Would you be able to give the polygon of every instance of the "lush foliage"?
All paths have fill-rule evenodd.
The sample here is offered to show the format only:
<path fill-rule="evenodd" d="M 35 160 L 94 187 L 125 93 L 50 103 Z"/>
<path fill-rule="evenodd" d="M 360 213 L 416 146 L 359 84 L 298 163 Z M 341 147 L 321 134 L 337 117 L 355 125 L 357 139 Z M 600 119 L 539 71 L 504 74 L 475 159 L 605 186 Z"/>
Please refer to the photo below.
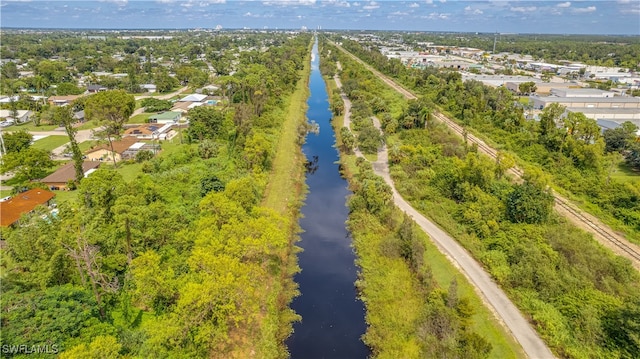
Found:
<path fill-rule="evenodd" d="M 142 164 L 128 164 L 117 171 L 105 165 L 79 183 L 77 201 L 60 203 L 57 217 L 39 211 L 27 219 L 24 226 L 2 231 L 7 246 L 2 249 L 3 308 L 1 344 L 58 345 L 62 358 L 103 357 L 241 357 L 286 358 L 284 342 L 296 317 L 287 306 L 296 291 L 291 278 L 297 267 L 293 259 L 297 212 L 293 207 L 281 212 L 261 205 L 269 179 L 269 164 L 275 143 L 280 140 L 298 144 L 298 137 L 282 139 L 279 135 L 283 119 L 280 115 L 302 73 L 297 71 L 264 94 L 264 108 L 245 122 L 242 130 L 232 123 L 223 133 L 216 131 L 205 132 L 201 143 L 162 145 L 167 151 L 154 159 L 142 158 Z M 304 68 L 303 61 L 308 58 L 309 35 L 302 35 L 272 48 L 261 55 L 275 63 L 282 53 L 288 53 L 295 68 Z M 108 90 L 102 100 L 87 101 L 89 112 L 111 119 L 107 114 L 121 115 L 129 110 L 129 97 L 112 96 Z M 133 179 L 126 181 L 121 173 L 141 169 Z M 238 111 L 253 104 L 238 102 Z M 236 110 L 235 106 L 227 109 L 231 120 Z M 247 164 L 246 156 L 260 159 Z M 123 107 L 110 101 L 118 97 Z M 277 76 L 278 67 L 269 70 Z M 303 163 L 293 163 L 301 170 Z"/>
<path fill-rule="evenodd" d="M 426 129 L 405 129 L 388 139 L 392 175 L 400 193 L 417 208 L 432 218 L 453 235 L 481 262 L 521 309 L 531 317 L 533 323 L 558 356 L 571 358 L 611 357 L 630 358 L 638 355 L 640 348 L 629 332 L 637 328 L 638 322 L 632 315 L 637 312 L 640 277 L 627 261 L 612 254 L 597 244 L 592 238 L 549 211 L 550 199 L 545 189 L 548 182 L 543 173 L 533 169 L 526 175 L 524 184 L 511 184 L 503 174 L 510 157 L 502 155 L 497 162 L 478 155 L 473 147 L 465 146 L 442 125 L 429 123 Z M 566 118 L 565 132 L 554 126 L 534 126 L 531 133 L 519 130 L 518 126 L 526 128 L 534 124 L 520 121 L 517 109 L 504 110 L 513 105 L 505 100 L 500 90 L 482 89 L 476 84 L 460 84 L 457 73 L 449 73 L 443 82 L 432 73 L 426 80 L 439 84 L 435 89 L 450 97 L 435 97 L 445 107 L 453 109 L 469 124 L 486 124 L 488 128 L 501 128 L 500 133 L 509 139 L 509 126 L 517 125 L 512 136 L 519 136 L 539 152 L 548 153 L 547 146 L 556 146 L 554 157 L 562 156 L 569 169 L 589 165 L 591 158 L 585 154 L 591 149 L 604 147 L 601 140 L 596 140 L 591 124 L 580 116 Z M 475 112 L 474 101 L 481 102 L 488 112 L 484 114 Z M 552 110 L 545 114 L 547 122 L 558 121 Z M 612 322 L 620 326 L 620 331 L 613 330 Z M 473 95 L 465 91 L 474 89 L 480 92 Z"/>
<path fill-rule="evenodd" d="M 357 263 L 361 270 L 357 284 L 367 308 L 366 318 L 368 326 L 364 339 L 371 348 L 375 358 L 405 358 L 438 357 L 467 358 L 508 357 L 515 356 L 514 349 L 508 346 L 498 333 L 489 339 L 475 328 L 480 317 L 474 314 L 479 311 L 475 299 L 459 294 L 457 279 L 448 280 L 442 285 L 434 278 L 428 257 L 440 255 L 424 233 L 416 227 L 411 219 L 401 214 L 393 205 L 391 190 L 380 177 L 374 174 L 369 164 L 360 157 L 353 163 L 352 148 L 356 140 L 346 127 L 336 128 L 338 144 L 342 153 L 343 174 L 348 178 L 353 193 L 348 202 L 350 212 L 348 224 L 358 258 Z M 381 91 L 375 95 L 387 99 L 396 106 L 400 99 L 396 95 L 385 93 L 384 88 L 371 79 L 371 88 L 361 90 L 362 96 L 370 96 L 373 88 Z M 354 71 L 344 77 L 358 80 L 360 76 L 368 76 L 366 72 L 356 72 L 358 68 L 345 57 L 339 57 L 343 67 Z M 328 52 L 325 44 L 321 62 L 330 62 L 329 53 L 336 53 L 336 48 Z M 355 111 L 366 112 L 368 106 L 364 105 Z M 334 120 L 334 127 L 342 124 L 339 118 Z M 332 101 L 342 101 L 339 96 L 333 96 Z M 494 351 L 492 343 L 497 345 L 499 354 Z M 383 117 L 389 117 L 390 113 L 383 113 Z M 484 323 L 487 327 L 491 327 L 491 323 Z M 354 81 L 352 87 L 361 81 Z"/>
<path fill-rule="evenodd" d="M 540 168 L 552 176 L 552 183 L 587 203 L 607 222 L 625 231 L 628 238 L 637 242 L 640 238 L 640 180 L 621 182 L 611 179 L 611 171 L 619 165 L 620 161 L 605 154 L 605 142 L 596 123 L 580 113 L 572 113 L 563 118 L 564 108 L 556 104 L 544 109 L 539 122 L 524 119 L 523 108 L 504 87 L 493 88 L 476 81 L 462 82 L 460 74 L 454 71 L 432 69 L 418 70 L 404 67 L 396 60 L 389 60 L 377 51 L 366 50 L 358 43 L 346 40 L 343 45 L 382 72 L 395 78 L 424 97 L 423 101 L 434 103 L 470 129 L 486 136 L 499 148 L 516 154 L 522 160 Z M 638 157 L 637 143 L 633 141 L 626 152 L 627 162 L 633 165 Z"/>

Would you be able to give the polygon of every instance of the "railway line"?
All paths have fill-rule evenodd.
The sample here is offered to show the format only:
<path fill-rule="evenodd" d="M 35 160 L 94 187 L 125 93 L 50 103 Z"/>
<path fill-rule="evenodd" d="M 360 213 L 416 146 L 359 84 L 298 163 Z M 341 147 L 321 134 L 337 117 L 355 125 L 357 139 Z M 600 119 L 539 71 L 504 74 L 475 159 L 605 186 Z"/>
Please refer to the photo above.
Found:
<path fill-rule="evenodd" d="M 563 215 L 579 227 L 593 234 L 595 239 L 604 246 L 611 249 L 615 253 L 630 260 L 633 265 L 636 269 L 640 270 L 640 247 L 630 242 L 594 217 L 578 209 L 571 205 L 569 200 L 554 192 L 554 207 L 556 211 Z M 463 127 L 459 125 L 441 113 L 434 111 L 433 116 L 437 119 L 445 124 L 454 132 L 464 138 L 469 142 L 477 145 L 479 151 L 495 159 L 498 155 L 498 151 L 493 148 L 477 137 L 465 131 Z M 415 95 L 369 65 L 337 44 L 333 44 L 338 48 L 363 65 L 383 81 L 394 89 L 408 99 L 418 99 Z M 508 171 L 521 181 L 525 171 L 515 166 Z"/>

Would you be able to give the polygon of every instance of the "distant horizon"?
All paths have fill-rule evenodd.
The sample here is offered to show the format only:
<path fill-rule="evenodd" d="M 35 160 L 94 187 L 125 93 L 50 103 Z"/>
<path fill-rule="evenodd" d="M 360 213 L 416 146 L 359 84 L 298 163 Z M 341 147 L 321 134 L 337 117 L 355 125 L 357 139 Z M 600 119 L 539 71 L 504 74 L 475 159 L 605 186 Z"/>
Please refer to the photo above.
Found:
<path fill-rule="evenodd" d="M 186 27 L 182 28 L 75 28 L 53 27 L 10 27 L 0 26 L 0 30 L 25 31 L 29 30 L 38 31 L 66 31 L 77 32 L 81 31 L 94 32 L 140 31 L 178 31 L 182 32 L 195 31 L 217 31 L 221 32 L 238 31 L 293 31 L 324 32 L 396 32 L 419 33 L 435 33 L 458 34 L 487 35 L 512 35 L 516 36 L 523 35 L 558 36 L 592 36 L 615 37 L 640 37 L 640 35 L 632 34 L 617 34 L 615 33 L 605 34 L 553 33 L 532 33 L 498 32 L 476 31 L 457 31 L 435 30 L 411 30 L 389 29 L 320 29 L 280 28 L 245 28 L 241 27 L 235 28 L 206 28 L 202 27 L 190 28 Z"/>
<path fill-rule="evenodd" d="M 214 29 L 298 30 L 304 27 L 310 30 L 320 29 L 330 31 L 389 31 L 467 33 L 497 33 L 565 35 L 607 35 L 640 36 L 640 2 L 633 0 L 587 1 L 423 0 L 405 1 L 401 0 L 372 1 L 328 0 L 121 0 L 80 1 L 69 0 L 1 0 L 0 5 L 0 18 L 2 29 L 117 30 L 167 30 Z"/>

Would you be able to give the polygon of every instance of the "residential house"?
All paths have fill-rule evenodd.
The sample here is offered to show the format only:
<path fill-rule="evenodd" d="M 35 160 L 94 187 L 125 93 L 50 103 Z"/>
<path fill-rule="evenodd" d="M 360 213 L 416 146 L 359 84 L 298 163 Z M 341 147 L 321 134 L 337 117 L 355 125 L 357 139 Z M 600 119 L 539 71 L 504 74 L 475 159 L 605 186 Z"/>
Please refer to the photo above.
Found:
<path fill-rule="evenodd" d="M 141 84 L 140 87 L 142 89 L 149 93 L 155 93 L 157 90 L 157 86 L 153 84 Z"/>
<path fill-rule="evenodd" d="M 126 137 L 134 137 L 140 140 L 150 140 L 157 139 L 162 140 L 166 139 L 169 134 L 174 131 L 171 130 L 175 123 L 168 123 L 164 125 L 161 124 L 151 123 L 140 125 L 126 129 L 123 136 Z"/>
<path fill-rule="evenodd" d="M 73 119 L 80 122 L 84 122 L 85 120 L 85 115 L 84 110 L 80 110 L 82 111 L 75 112 L 73 116 Z"/>
<path fill-rule="evenodd" d="M 47 185 L 51 190 L 55 190 L 66 189 L 68 182 L 75 180 L 76 176 L 75 168 L 75 164 L 73 161 L 66 164 L 61 167 L 56 171 L 50 175 L 42 179 L 41 182 Z M 82 163 L 83 171 L 85 177 L 96 169 L 100 166 L 101 162 L 97 161 L 86 161 Z"/>
<path fill-rule="evenodd" d="M 182 115 L 180 112 L 171 111 L 168 111 L 152 115 L 148 118 L 150 123 L 165 124 L 173 124 L 177 123 L 180 119 Z"/>
<path fill-rule="evenodd" d="M 130 159 L 135 158 L 137 154 L 141 151 L 149 151 L 155 154 L 161 150 L 160 146 L 154 143 L 136 142 L 121 154 L 123 159 Z"/>
<path fill-rule="evenodd" d="M 0 202 L 0 227 L 8 227 L 17 223 L 22 215 L 32 212 L 36 207 L 42 205 L 49 206 L 51 200 L 54 198 L 55 194 L 47 190 L 36 188 L 19 194 L 6 201 Z"/>
<path fill-rule="evenodd" d="M 59 106 L 65 106 L 70 104 L 75 100 L 81 96 L 77 95 L 68 95 L 66 96 L 52 96 L 48 98 L 48 101 L 50 105 Z"/>
<path fill-rule="evenodd" d="M 3 109 L 1 110 L 0 111 L 0 118 L 8 120 L 12 120 L 15 123 L 24 123 L 29 121 L 31 116 L 32 116 L 33 112 L 28 110 L 17 110 L 15 114 L 11 113 L 14 112 L 11 110 Z"/>
<path fill-rule="evenodd" d="M 203 102 L 207 97 L 207 95 L 205 94 L 190 94 L 178 100 L 178 102 Z"/>
<path fill-rule="evenodd" d="M 97 147 L 90 150 L 85 153 L 88 159 L 94 161 L 111 161 L 115 160 L 117 162 L 122 160 L 122 153 L 124 152 L 135 143 L 137 142 L 137 139 L 133 137 L 125 137 L 120 140 L 112 142 L 113 146 L 113 152 L 109 143 L 103 144 Z"/>
<path fill-rule="evenodd" d="M 108 89 L 107 87 L 97 84 L 91 84 L 87 86 L 87 92 L 90 93 L 95 93 L 105 91 L 109 90 Z"/>

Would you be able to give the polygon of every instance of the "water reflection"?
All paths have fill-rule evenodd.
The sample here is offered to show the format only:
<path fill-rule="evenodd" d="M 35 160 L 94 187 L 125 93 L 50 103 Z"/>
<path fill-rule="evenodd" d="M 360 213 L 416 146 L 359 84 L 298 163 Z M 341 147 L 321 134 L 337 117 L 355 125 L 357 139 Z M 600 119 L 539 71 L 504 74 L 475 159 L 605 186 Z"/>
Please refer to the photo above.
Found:
<path fill-rule="evenodd" d="M 318 164 L 318 157 L 317 155 L 313 155 L 311 161 L 307 160 L 305 163 L 306 173 L 311 175 L 315 173 L 318 169 L 319 165 Z"/>
<path fill-rule="evenodd" d="M 306 179 L 308 192 L 302 212 L 303 216 L 299 223 L 303 231 L 299 245 L 305 250 L 297 255 L 301 271 L 296 277 L 301 295 L 293 300 L 292 307 L 302 317 L 302 321 L 294 324 L 294 332 L 287 342 L 292 359 L 335 358 L 367 358 L 370 352 L 361 340 L 366 328 L 363 303 L 358 300 L 354 283 L 357 277 L 357 269 L 354 263 L 355 258 L 351 245 L 351 241 L 345 226 L 349 211 L 345 204 L 349 192 L 347 183 L 340 175 L 334 133 L 330 125 L 331 116 L 325 84 L 319 70 L 316 42 L 313 49 L 314 55 L 309 84 L 311 94 L 308 100 L 307 118 L 313 118 L 318 131 L 309 131 L 303 150 L 308 159 L 305 165 L 308 175 Z"/>

